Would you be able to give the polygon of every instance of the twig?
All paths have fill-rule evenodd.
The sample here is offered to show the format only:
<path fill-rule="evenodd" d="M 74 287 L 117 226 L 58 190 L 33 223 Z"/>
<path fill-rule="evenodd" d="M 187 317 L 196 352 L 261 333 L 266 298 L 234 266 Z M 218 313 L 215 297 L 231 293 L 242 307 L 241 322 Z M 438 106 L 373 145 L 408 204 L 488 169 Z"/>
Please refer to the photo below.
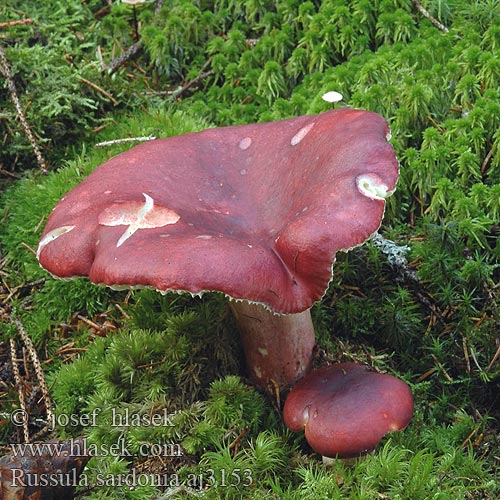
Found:
<path fill-rule="evenodd" d="M 21 321 L 17 319 L 13 319 L 13 322 L 27 349 L 30 358 L 32 362 L 42 395 L 43 400 L 46 412 L 46 420 L 47 422 L 46 429 L 52 420 L 53 415 L 51 398 L 49 392 L 45 379 L 43 370 L 37 353 L 30 338 L 27 333 Z M 44 433 L 45 429 L 42 429 L 37 435 Z"/>
<path fill-rule="evenodd" d="M 445 130 L 444 128 L 435 121 L 431 115 L 428 115 L 427 117 L 432 124 L 439 132 L 443 133 Z"/>
<path fill-rule="evenodd" d="M 493 154 L 496 144 L 494 143 L 487 154 L 483 161 L 481 166 L 480 169 L 481 174 L 483 174 L 485 173 L 489 162 Z"/>
<path fill-rule="evenodd" d="M 431 15 L 421 4 L 419 0 L 413 0 L 413 3 L 419 12 L 425 17 L 436 27 L 447 34 L 449 31 L 446 27 Z"/>
<path fill-rule="evenodd" d="M 203 79 L 213 75 L 216 73 L 212 70 L 207 72 L 204 72 L 210 64 L 212 60 L 211 56 L 204 64 L 200 70 L 201 74 L 196 77 L 187 83 L 182 87 L 178 90 L 172 93 L 173 100 L 176 100 L 186 91 L 193 85 L 197 83 Z"/>
<path fill-rule="evenodd" d="M 180 89 L 172 94 L 172 95 L 175 101 L 176 100 L 186 91 L 193 85 L 206 78 L 211 76 L 215 74 L 215 71 L 211 70 L 209 71 L 201 74 L 190 81 L 186 84 Z"/>
<path fill-rule="evenodd" d="M 239 445 L 243 437 L 247 434 L 249 429 L 248 428 L 244 428 L 234 440 L 230 443 L 228 449 L 233 450 L 232 455 L 234 456 L 238 453 Z"/>
<path fill-rule="evenodd" d="M 142 44 L 140 40 L 136 42 L 129 47 L 119 56 L 113 59 L 109 64 L 104 67 L 103 72 L 107 72 L 110 74 L 114 73 L 117 69 L 123 65 L 137 53 L 141 47 Z"/>
<path fill-rule="evenodd" d="M 117 100 L 109 93 L 96 84 L 90 81 L 83 77 L 79 76 L 80 81 L 81 81 L 106 97 L 116 106 L 119 104 Z"/>
<path fill-rule="evenodd" d="M 479 372 L 483 372 L 483 370 L 479 364 L 477 360 L 477 358 L 473 349 L 471 347 L 470 349 L 470 353 L 473 360 L 479 371 Z"/>
<path fill-rule="evenodd" d="M 101 73 L 105 72 L 106 68 L 106 66 L 104 63 L 103 55 L 102 54 L 102 50 L 100 45 L 98 45 L 97 50 L 97 54 L 101 69 Z"/>
<path fill-rule="evenodd" d="M 130 319 L 130 317 L 120 305 L 121 304 L 115 303 L 115 306 L 120 312 L 125 319 Z"/>
<path fill-rule="evenodd" d="M 30 25 L 34 23 L 34 19 L 19 19 L 21 20 L 16 20 L 5 22 L 0 22 L 0 29 L 7 28 L 14 26 L 21 25 Z"/>
<path fill-rule="evenodd" d="M 461 447 L 463 448 L 464 447 L 469 443 L 474 435 L 478 432 L 479 428 L 475 427 L 477 428 L 474 428 L 462 443 Z"/>
<path fill-rule="evenodd" d="M 462 340 L 462 346 L 466 363 L 466 368 L 468 373 L 472 372 L 471 371 L 470 361 L 469 357 L 468 350 L 467 342 L 465 337 L 463 337 Z"/>
<path fill-rule="evenodd" d="M 442 365 L 434 354 L 431 354 L 431 356 L 437 365 L 439 369 L 442 373 L 448 382 L 453 382 L 453 380 L 451 377 L 447 372 L 443 365 Z"/>
<path fill-rule="evenodd" d="M 486 367 L 486 372 L 490 371 L 490 370 L 498 359 L 499 359 L 500 355 L 500 343 L 498 339 L 497 340 L 498 347 L 497 349 L 487 368 Z"/>
<path fill-rule="evenodd" d="M 31 253 L 36 256 L 37 254 L 38 253 L 27 244 L 25 242 L 21 242 L 20 245 L 21 246 L 27 250 Z"/>
<path fill-rule="evenodd" d="M 420 291 L 416 291 L 415 294 L 419 301 L 426 306 L 440 323 L 444 325 L 446 324 L 446 322 L 443 316 L 437 308 L 430 302 L 428 298 L 423 295 Z"/>
<path fill-rule="evenodd" d="M 78 314 L 77 318 L 98 332 L 98 334 L 103 334 L 107 330 L 100 325 L 82 315 Z"/>
<path fill-rule="evenodd" d="M 96 146 L 93 147 L 104 147 L 127 142 L 141 142 L 155 140 L 156 138 L 157 137 L 151 135 L 151 136 L 136 137 L 130 138 L 125 138 L 106 141 L 101 142 L 94 145 Z"/>
<path fill-rule="evenodd" d="M 24 442 L 29 443 L 30 438 L 29 434 L 27 414 L 25 403 L 24 394 L 20 375 L 19 368 L 17 364 L 16 349 L 16 345 L 14 339 L 10 337 L 10 351 L 12 367 L 13 374 L 15 383 L 18 393 L 20 408 L 24 417 L 22 422 Z"/>
<path fill-rule="evenodd" d="M 20 179 L 21 177 L 21 176 L 8 171 L 0 167 L 0 174 L 5 175 L 11 177 L 15 179 Z"/>
<path fill-rule="evenodd" d="M 437 368 L 433 367 L 424 372 L 423 374 L 418 377 L 417 382 L 417 383 L 421 382 L 427 378 L 431 375 L 433 375 L 437 370 Z"/>
<path fill-rule="evenodd" d="M 0 44 L 0 70 L 7 81 L 8 89 L 19 119 L 31 145 L 42 173 L 47 174 L 47 166 L 40 150 L 37 145 L 33 134 L 27 122 L 23 112 L 21 106 L 7 60 L 3 47 Z"/>

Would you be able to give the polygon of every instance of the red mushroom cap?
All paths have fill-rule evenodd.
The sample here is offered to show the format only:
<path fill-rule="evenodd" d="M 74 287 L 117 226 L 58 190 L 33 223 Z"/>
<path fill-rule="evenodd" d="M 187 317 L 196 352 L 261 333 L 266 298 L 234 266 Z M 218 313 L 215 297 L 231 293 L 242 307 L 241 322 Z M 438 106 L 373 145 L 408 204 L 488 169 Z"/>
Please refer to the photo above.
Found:
<path fill-rule="evenodd" d="M 281 313 L 291 313 L 305 310 L 322 297 L 331 276 L 331 267 L 337 251 L 349 249 L 363 242 L 378 229 L 384 212 L 385 197 L 393 192 L 398 175 L 398 165 L 392 146 L 387 142 L 388 124 L 382 117 L 372 112 L 342 109 L 313 116 L 304 116 L 276 122 L 218 128 L 144 143 L 104 163 L 62 199 L 50 215 L 37 252 L 41 265 L 58 277 L 87 276 L 94 282 L 114 286 L 150 286 L 160 290 L 188 291 L 192 293 L 217 290 L 236 298 L 262 303 Z"/>
<path fill-rule="evenodd" d="M 405 428 L 411 420 L 413 413 L 413 399 L 410 388 L 402 381 L 390 375 L 369 371 L 366 366 L 353 363 L 345 363 L 323 367 L 308 374 L 293 387 L 285 402 L 283 413 L 285 425 L 292 431 L 304 430 L 307 442 L 314 450 L 324 456 L 344 458 L 360 456 L 374 449 L 385 434 Z"/>

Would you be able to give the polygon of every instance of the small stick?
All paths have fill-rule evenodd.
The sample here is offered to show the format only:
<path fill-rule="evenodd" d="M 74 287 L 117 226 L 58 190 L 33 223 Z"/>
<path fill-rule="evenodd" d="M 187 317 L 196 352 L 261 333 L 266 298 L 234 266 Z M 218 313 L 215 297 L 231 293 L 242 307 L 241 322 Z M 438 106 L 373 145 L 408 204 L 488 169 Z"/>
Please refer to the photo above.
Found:
<path fill-rule="evenodd" d="M 206 78 L 211 76 L 215 74 L 215 71 L 212 70 L 207 72 L 203 73 L 196 77 L 185 85 L 180 89 L 172 94 L 173 98 L 176 100 L 186 91 L 193 85 Z"/>
<path fill-rule="evenodd" d="M 41 227 L 45 220 L 46 215 L 42 215 L 42 216 L 39 221 L 35 228 L 33 229 L 33 233 L 37 233 Z"/>
<path fill-rule="evenodd" d="M 434 127 L 440 132 L 444 132 L 445 130 L 442 126 L 437 123 L 431 115 L 428 115 L 427 117 Z"/>
<path fill-rule="evenodd" d="M 453 380 L 444 367 L 439 361 L 436 356 L 432 354 L 431 356 L 434 360 L 438 367 L 445 377 L 448 382 L 453 382 Z"/>
<path fill-rule="evenodd" d="M 26 249 L 31 253 L 36 256 L 37 254 L 38 253 L 27 244 L 25 242 L 21 242 L 20 245 L 24 248 Z"/>
<path fill-rule="evenodd" d="M 154 140 L 156 139 L 156 137 L 151 135 L 151 136 L 138 137 L 128 138 L 117 139 L 113 140 L 105 141 L 95 144 L 94 148 L 95 147 L 103 147 L 110 146 L 127 142 L 142 142 Z"/>
<path fill-rule="evenodd" d="M 79 314 L 78 313 L 77 318 L 92 328 L 97 331 L 98 335 L 103 335 L 101 334 L 105 333 L 105 329 L 100 325 L 99 325 L 91 320 Z"/>
<path fill-rule="evenodd" d="M 12 290 L 15 291 L 21 290 L 26 288 L 35 287 L 45 283 L 46 279 L 42 278 L 37 280 L 15 286 Z"/>
<path fill-rule="evenodd" d="M 466 363 L 466 368 L 468 373 L 472 372 L 471 371 L 470 358 L 469 360 L 468 348 L 465 337 L 463 337 L 462 341 L 462 345 L 465 359 Z"/>
<path fill-rule="evenodd" d="M 483 174 L 485 173 L 489 162 L 493 154 L 496 144 L 494 143 L 487 154 L 483 161 L 481 166 L 480 169 L 481 174 Z"/>
<path fill-rule="evenodd" d="M 69 352 L 73 353 L 77 353 L 84 352 L 88 350 L 88 348 L 84 347 L 80 348 L 78 347 L 74 347 L 74 343 L 71 343 L 63 347 L 57 351 L 57 355 L 67 354 Z"/>
<path fill-rule="evenodd" d="M 8 28 L 13 26 L 24 25 L 30 25 L 34 23 L 34 19 L 19 19 L 21 20 L 16 20 L 5 22 L 1 22 L 0 25 L 0 29 Z"/>
<path fill-rule="evenodd" d="M 7 81 L 8 89 L 19 119 L 27 137 L 31 145 L 42 173 L 47 174 L 47 165 L 38 146 L 37 146 L 35 138 L 27 122 L 21 107 L 14 81 L 13 80 L 3 47 L 0 44 L 0 71 L 4 76 Z"/>
<path fill-rule="evenodd" d="M 498 347 L 494 355 L 487 368 L 486 367 L 486 372 L 488 372 L 493 366 L 500 356 L 500 341 L 499 343 L 497 338 Z"/>
<path fill-rule="evenodd" d="M 230 450 L 234 448 L 233 455 L 234 456 L 238 453 L 239 445 L 239 444 L 242 439 L 248 432 L 248 428 L 244 428 L 234 440 L 229 444 L 229 448 Z"/>
<path fill-rule="evenodd" d="M 10 206 L 7 206 L 5 210 L 2 218 L 0 222 L 0 224 L 4 224 L 6 221 L 10 212 L 11 208 Z"/>
<path fill-rule="evenodd" d="M 215 74 L 213 70 L 206 72 L 203 71 L 208 67 L 212 60 L 210 57 L 204 64 L 200 71 L 202 73 L 187 83 L 180 89 L 172 93 L 173 100 L 176 100 L 186 91 L 193 85 L 206 78 L 211 76 Z"/>
<path fill-rule="evenodd" d="M 1 174 L 12 177 L 12 178 L 19 179 L 21 178 L 21 176 L 8 171 L 0 167 L 0 174 Z"/>
<path fill-rule="evenodd" d="M 137 42 L 133 44 L 129 47 L 120 55 L 112 60 L 108 65 L 104 67 L 103 72 L 107 72 L 111 74 L 115 72 L 117 69 L 123 65 L 138 52 L 141 47 L 141 41 L 137 41 Z"/>
<path fill-rule="evenodd" d="M 431 15 L 421 4 L 419 0 L 413 0 L 413 3 L 419 12 L 425 17 L 436 27 L 442 31 L 446 33 L 450 32 L 449 31 L 445 26 L 432 16 Z"/>
<path fill-rule="evenodd" d="M 45 380 L 44 373 L 37 353 L 30 338 L 27 333 L 21 321 L 17 319 L 12 319 L 28 351 L 29 356 L 31 359 L 40 388 L 46 411 L 47 422 L 51 422 L 53 414 L 51 398 L 49 392 L 47 384 Z"/>
<path fill-rule="evenodd" d="M 470 349 L 470 353 L 473 360 L 475 364 L 481 373 L 483 370 L 479 364 L 476 357 L 474 350 L 471 347 Z"/>
<path fill-rule="evenodd" d="M 104 124 L 98 126 L 93 129 L 92 130 L 92 131 L 94 134 L 99 132 L 112 125 L 116 125 L 118 123 L 114 120 L 112 120 Z"/>
<path fill-rule="evenodd" d="M 117 100 L 109 93 L 94 83 L 80 76 L 78 78 L 84 83 L 106 97 L 116 106 L 119 104 Z"/>
<path fill-rule="evenodd" d="M 22 384 L 18 364 L 17 366 L 16 351 L 16 346 L 13 338 L 10 338 L 10 349 L 12 368 L 14 378 L 16 387 L 18 391 L 19 400 L 20 408 L 24 417 L 27 417 L 28 414 L 26 410 L 25 402 Z M 30 438 L 29 434 L 28 423 L 27 418 L 24 418 L 22 423 L 23 431 L 24 442 L 29 443 Z"/>
<path fill-rule="evenodd" d="M 118 303 L 114 303 L 115 307 L 118 309 L 125 319 L 129 319 L 130 317 Z"/>
<path fill-rule="evenodd" d="M 102 52 L 101 46 L 99 45 L 98 44 L 97 50 L 97 54 L 101 69 L 101 72 L 104 72 L 106 68 L 103 57 Z"/>
<path fill-rule="evenodd" d="M 463 442 L 461 446 L 464 447 L 469 443 L 473 436 L 477 433 L 479 429 L 478 428 L 474 428 L 476 429 L 473 429 Z"/>
<path fill-rule="evenodd" d="M 437 368 L 434 367 L 429 369 L 428 370 L 418 377 L 417 382 L 420 382 L 424 380 L 437 371 Z"/>

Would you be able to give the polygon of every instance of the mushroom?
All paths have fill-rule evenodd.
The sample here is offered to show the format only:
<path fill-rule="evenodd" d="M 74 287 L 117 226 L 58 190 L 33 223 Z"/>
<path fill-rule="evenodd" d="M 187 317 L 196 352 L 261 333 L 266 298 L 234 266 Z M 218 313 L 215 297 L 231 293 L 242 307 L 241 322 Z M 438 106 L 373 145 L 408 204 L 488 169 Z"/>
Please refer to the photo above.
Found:
<path fill-rule="evenodd" d="M 343 95 L 340 93 L 336 91 L 329 91 L 322 95 L 322 99 L 327 102 L 334 104 L 343 100 Z"/>
<path fill-rule="evenodd" d="M 292 388 L 285 402 L 283 413 L 285 425 L 292 431 L 304 431 L 306 440 L 313 450 L 327 457 L 350 458 L 361 456 L 375 449 L 384 435 L 390 432 L 404 429 L 409 423 L 413 414 L 413 398 L 410 388 L 402 381 L 390 375 L 369 371 L 367 367 L 353 362 L 322 367 L 309 373 Z"/>
<path fill-rule="evenodd" d="M 139 4 L 145 3 L 146 0 L 122 0 L 122 3 L 132 5 L 133 13 L 133 37 L 135 41 L 138 41 L 140 37 L 139 36 L 139 30 L 138 32 L 139 27 L 137 18 L 136 5 L 141 5 Z"/>
<path fill-rule="evenodd" d="M 240 330 L 250 377 L 259 386 L 289 387 L 309 370 L 314 342 L 310 307 L 323 296 L 331 276 L 331 268 L 337 251 L 360 245 L 379 228 L 385 207 L 385 198 L 394 191 L 398 175 L 398 165 L 392 146 L 386 141 L 389 129 L 386 121 L 376 113 L 349 109 L 341 109 L 274 122 L 216 128 L 148 142 L 108 160 L 65 196 L 52 211 L 38 246 L 37 255 L 42 266 L 57 277 L 88 276 L 92 282 L 117 288 L 146 286 L 162 291 L 200 293 L 218 290 L 233 299 L 230 303 Z"/>

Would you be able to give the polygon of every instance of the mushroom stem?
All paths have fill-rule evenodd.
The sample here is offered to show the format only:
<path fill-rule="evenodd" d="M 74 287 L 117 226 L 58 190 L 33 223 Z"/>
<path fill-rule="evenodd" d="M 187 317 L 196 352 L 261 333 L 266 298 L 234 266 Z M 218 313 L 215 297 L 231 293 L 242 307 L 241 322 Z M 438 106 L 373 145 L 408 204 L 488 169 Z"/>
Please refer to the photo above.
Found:
<path fill-rule="evenodd" d="M 138 23 L 136 9 L 135 3 L 132 7 L 133 7 L 133 36 L 134 42 L 135 42 L 139 41 L 140 37 L 138 29 Z"/>
<path fill-rule="evenodd" d="M 287 315 L 278 315 L 258 304 L 250 303 L 245 301 L 237 302 L 232 301 L 230 305 L 238 325 L 243 346 L 248 370 L 250 377 L 255 384 L 263 388 L 276 387 L 281 391 L 291 386 L 308 372 L 310 368 L 315 338 L 314 330 L 309 309 L 299 313 Z"/>

